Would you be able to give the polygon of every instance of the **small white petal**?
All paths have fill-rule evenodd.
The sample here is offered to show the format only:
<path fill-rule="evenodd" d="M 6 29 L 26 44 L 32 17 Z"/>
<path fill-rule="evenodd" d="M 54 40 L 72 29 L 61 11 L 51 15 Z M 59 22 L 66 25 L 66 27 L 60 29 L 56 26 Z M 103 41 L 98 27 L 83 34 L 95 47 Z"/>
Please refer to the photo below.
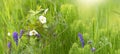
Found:
<path fill-rule="evenodd" d="M 32 31 L 30 31 L 29 34 L 31 37 L 33 35 Z"/>
<path fill-rule="evenodd" d="M 8 31 L 8 36 L 10 36 L 10 33 Z"/>
<path fill-rule="evenodd" d="M 29 32 L 30 37 L 31 36 L 36 35 L 39 33 L 35 30 L 33 30 Z"/>
<path fill-rule="evenodd" d="M 39 33 L 35 30 L 33 30 L 33 35 L 35 35 Z"/>
<path fill-rule="evenodd" d="M 48 10 L 48 8 L 43 12 L 46 14 Z"/>
<path fill-rule="evenodd" d="M 40 15 L 39 20 L 42 24 L 45 24 L 46 22 L 46 17 L 42 16 L 41 17 Z"/>

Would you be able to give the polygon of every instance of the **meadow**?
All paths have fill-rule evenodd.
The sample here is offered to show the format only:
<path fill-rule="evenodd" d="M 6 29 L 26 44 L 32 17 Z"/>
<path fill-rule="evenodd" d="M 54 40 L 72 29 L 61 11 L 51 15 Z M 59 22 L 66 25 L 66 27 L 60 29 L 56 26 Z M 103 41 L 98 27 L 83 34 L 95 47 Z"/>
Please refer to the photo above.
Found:
<path fill-rule="evenodd" d="M 0 0 L 0 54 L 120 54 L 120 0 Z"/>

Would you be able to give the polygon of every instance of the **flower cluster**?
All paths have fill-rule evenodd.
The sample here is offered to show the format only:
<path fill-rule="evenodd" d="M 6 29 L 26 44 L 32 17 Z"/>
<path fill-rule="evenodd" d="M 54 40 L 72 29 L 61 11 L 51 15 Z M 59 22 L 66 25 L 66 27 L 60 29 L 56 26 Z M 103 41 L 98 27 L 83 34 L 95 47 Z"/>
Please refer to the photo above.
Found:
<path fill-rule="evenodd" d="M 82 34 L 78 33 L 78 36 L 82 45 L 83 49 L 85 44 Z M 92 47 L 92 41 L 90 41 L 92 40 L 88 41 L 89 46 L 90 45 L 92 53 L 93 52 L 95 52 L 96 48 L 94 47 Z"/>
<path fill-rule="evenodd" d="M 12 36 L 14 41 L 17 46 L 18 46 L 19 39 L 22 39 L 23 34 L 27 34 L 24 32 L 26 31 L 22 29 L 21 28 L 20 33 L 16 32 L 16 31 L 12 33 Z M 28 31 L 27 32 L 29 37 L 34 36 L 38 38 L 40 37 L 40 35 L 37 31 L 33 29 L 34 30 Z M 46 24 L 47 20 L 46 22 L 46 17 L 44 15 L 40 15 L 38 19 L 39 20 L 41 24 Z M 33 11 L 29 11 L 33 14 L 31 15 L 34 16 L 40 12 L 41 11 L 34 12 L 36 11 L 31 10 Z M 11 48 L 11 42 L 8 42 L 8 46 L 7 44 L 8 48 Z M 48 10 L 48 8 L 44 10 L 44 14 L 46 14 Z M 10 32 L 8 32 L 8 36 L 11 36 Z"/>

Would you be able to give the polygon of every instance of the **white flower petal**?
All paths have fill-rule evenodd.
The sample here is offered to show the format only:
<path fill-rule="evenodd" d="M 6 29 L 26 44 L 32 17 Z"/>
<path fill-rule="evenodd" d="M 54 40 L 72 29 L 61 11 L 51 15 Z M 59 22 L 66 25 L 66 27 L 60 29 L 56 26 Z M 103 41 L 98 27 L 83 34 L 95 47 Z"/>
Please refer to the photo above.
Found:
<path fill-rule="evenodd" d="M 48 10 L 48 8 L 43 12 L 46 14 Z"/>
<path fill-rule="evenodd" d="M 8 31 L 8 36 L 10 36 L 10 33 Z"/>
<path fill-rule="evenodd" d="M 42 24 L 45 24 L 46 22 L 46 17 L 42 16 L 41 17 L 40 15 L 39 20 Z"/>
<path fill-rule="evenodd" d="M 35 30 L 33 30 L 29 32 L 30 37 L 31 36 L 36 35 L 39 33 Z"/>

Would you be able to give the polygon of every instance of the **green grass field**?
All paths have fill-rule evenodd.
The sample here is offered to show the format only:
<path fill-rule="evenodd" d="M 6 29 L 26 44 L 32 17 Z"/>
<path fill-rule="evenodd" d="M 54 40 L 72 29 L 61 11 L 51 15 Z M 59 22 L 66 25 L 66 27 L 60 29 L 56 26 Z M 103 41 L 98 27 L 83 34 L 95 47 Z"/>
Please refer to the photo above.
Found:
<path fill-rule="evenodd" d="M 0 0 L 0 54 L 120 54 L 120 0 Z M 23 33 L 21 33 L 21 30 L 23 30 Z M 43 17 L 40 18 L 40 16 L 45 16 Z M 44 18 L 45 18 L 47 19 L 45 20 Z M 17 34 L 15 33 L 16 31 L 17 33 Z"/>

